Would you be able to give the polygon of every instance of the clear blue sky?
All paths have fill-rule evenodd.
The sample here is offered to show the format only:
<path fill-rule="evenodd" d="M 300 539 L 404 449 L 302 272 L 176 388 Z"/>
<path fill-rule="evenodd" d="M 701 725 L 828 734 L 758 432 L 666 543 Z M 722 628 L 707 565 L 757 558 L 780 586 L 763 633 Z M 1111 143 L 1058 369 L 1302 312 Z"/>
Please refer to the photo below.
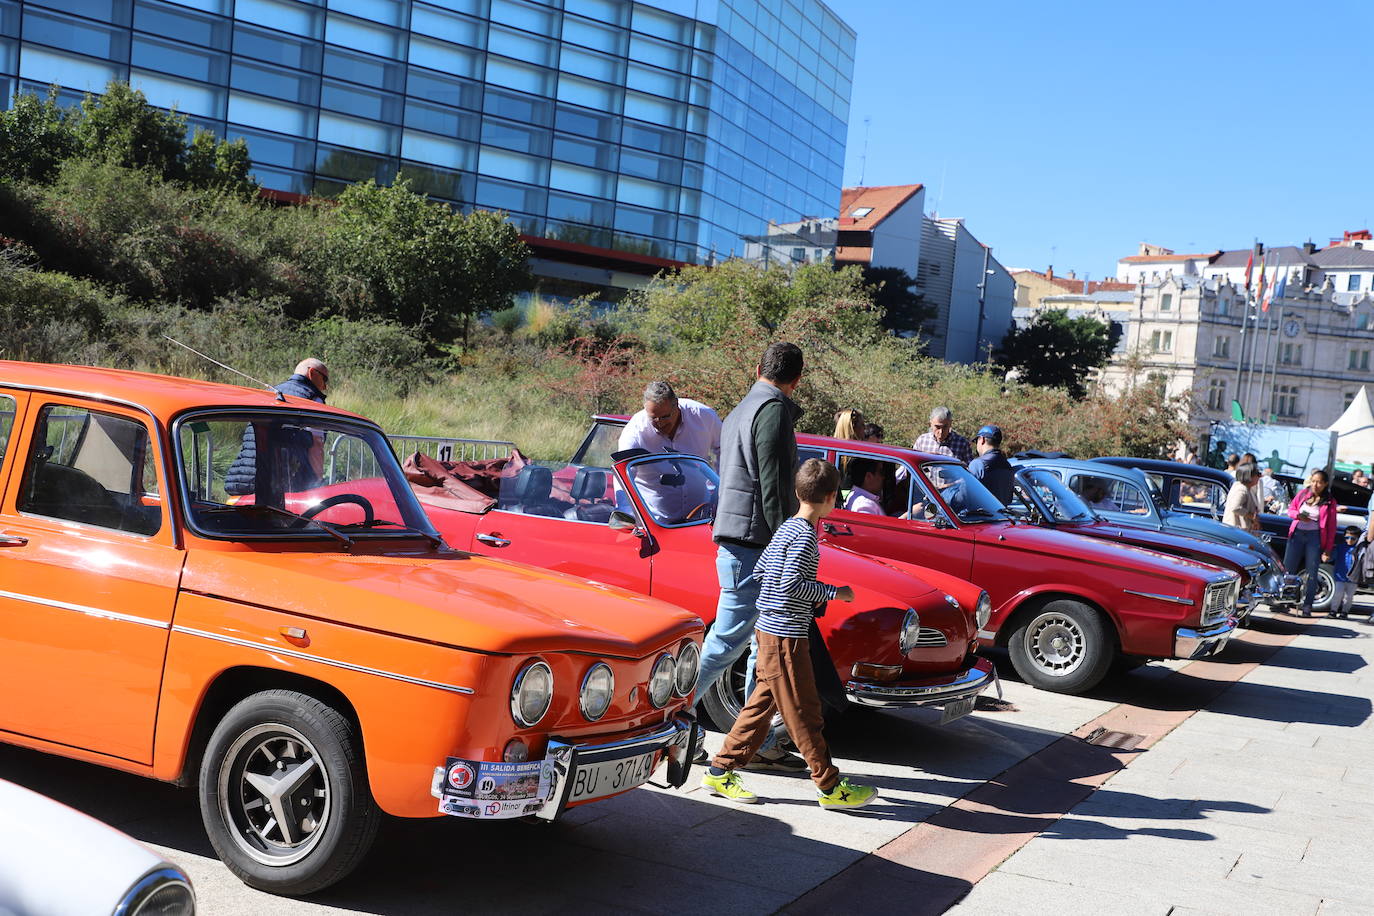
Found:
<path fill-rule="evenodd" d="M 1087 272 L 1097 279 L 1112 274 L 1116 260 L 1145 240 L 1181 251 L 1245 248 L 1257 237 L 1267 245 L 1325 242 L 1347 229 L 1374 228 L 1374 193 L 1367 162 L 1374 145 L 1374 112 L 1369 105 L 1374 4 L 1345 1 L 1322 5 L 1202 1 L 1126 3 L 1115 0 L 1051 3 L 962 0 L 850 0 L 832 5 L 859 33 L 844 184 L 858 184 L 861 172 L 866 117 L 870 119 L 864 185 L 924 183 L 927 210 L 961 218 L 1005 266 Z"/>

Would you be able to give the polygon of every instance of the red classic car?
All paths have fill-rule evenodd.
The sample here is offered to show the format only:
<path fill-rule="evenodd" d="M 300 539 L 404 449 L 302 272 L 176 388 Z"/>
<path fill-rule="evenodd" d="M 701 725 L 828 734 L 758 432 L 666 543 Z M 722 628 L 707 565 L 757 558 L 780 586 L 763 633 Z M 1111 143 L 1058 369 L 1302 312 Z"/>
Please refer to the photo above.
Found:
<path fill-rule="evenodd" d="M 1236 573 L 1182 557 L 1045 528 L 1016 519 L 961 463 L 951 458 L 873 443 L 799 434 L 799 457 L 823 457 L 842 466 L 857 456 L 877 461 L 884 472 L 883 516 L 838 509 L 822 523 L 822 542 L 866 555 L 936 567 L 980 586 L 991 596 L 992 612 L 977 634 L 983 646 L 1007 648 L 1016 671 L 1030 684 L 1056 692 L 1081 693 L 1099 683 L 1117 658 L 1196 658 L 1220 652 L 1233 634 L 1240 580 Z M 615 446 L 624 418 L 598 417 L 573 462 L 593 462 Z"/>
<path fill-rule="evenodd" d="M 416 455 L 406 463 L 411 482 L 435 527 L 454 546 L 522 562 L 656 597 L 713 621 L 719 593 L 710 523 L 715 505 L 717 478 L 709 463 L 690 455 L 640 453 L 616 462 L 604 451 L 595 463 L 550 467 L 514 461 L 466 478 L 488 494 L 465 500 L 452 497 L 463 486 L 450 480 L 447 492 L 438 485 L 447 471 Z M 820 579 L 854 587 L 855 601 L 832 604 L 818 624 L 848 700 L 862 705 L 942 705 L 944 722 L 971 711 L 977 694 L 995 682 L 991 663 L 975 657 L 976 627 L 985 622 L 991 607 L 985 592 L 956 577 L 901 562 L 882 563 L 829 545 L 821 550 Z M 706 709 L 718 726 L 729 727 L 742 704 L 744 658 L 704 696 Z"/>

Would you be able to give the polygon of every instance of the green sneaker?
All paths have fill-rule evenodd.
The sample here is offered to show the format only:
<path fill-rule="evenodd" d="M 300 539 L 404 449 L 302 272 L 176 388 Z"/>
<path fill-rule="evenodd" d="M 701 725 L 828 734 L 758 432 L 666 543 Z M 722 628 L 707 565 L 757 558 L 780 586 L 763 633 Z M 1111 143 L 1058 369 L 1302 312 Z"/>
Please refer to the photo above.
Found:
<path fill-rule="evenodd" d="M 847 777 L 841 779 L 831 791 L 827 793 L 818 791 L 818 803 L 822 808 L 839 810 L 860 808 L 878 799 L 877 788 L 852 784 Z"/>
<path fill-rule="evenodd" d="M 733 771 L 727 771 L 718 777 L 713 775 L 708 771 L 703 775 L 701 785 L 713 794 L 738 803 L 751 804 L 758 802 L 758 797 L 744 787 L 737 774 Z"/>

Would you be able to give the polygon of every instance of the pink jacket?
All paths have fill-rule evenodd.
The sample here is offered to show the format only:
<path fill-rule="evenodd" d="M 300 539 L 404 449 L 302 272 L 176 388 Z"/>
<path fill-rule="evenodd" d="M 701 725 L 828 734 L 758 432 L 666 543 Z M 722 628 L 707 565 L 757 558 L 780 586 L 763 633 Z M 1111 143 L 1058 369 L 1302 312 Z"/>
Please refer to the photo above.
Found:
<path fill-rule="evenodd" d="M 1338 506 L 1333 498 L 1319 506 L 1318 526 L 1321 548 L 1324 553 L 1330 553 L 1334 548 L 1336 535 Z M 1310 492 L 1309 488 L 1303 488 L 1290 503 L 1287 513 L 1293 520 L 1290 526 L 1289 535 L 1290 539 L 1297 529 L 1300 508 L 1306 500 Z"/>

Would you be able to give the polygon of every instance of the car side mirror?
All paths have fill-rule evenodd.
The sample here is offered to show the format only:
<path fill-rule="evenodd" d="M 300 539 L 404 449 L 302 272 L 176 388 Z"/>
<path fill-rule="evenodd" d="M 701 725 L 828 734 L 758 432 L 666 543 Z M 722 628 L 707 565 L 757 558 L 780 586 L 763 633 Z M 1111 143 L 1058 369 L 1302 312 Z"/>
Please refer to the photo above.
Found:
<path fill-rule="evenodd" d="M 608 524 L 611 529 L 619 531 L 625 531 L 636 537 L 645 537 L 645 530 L 639 524 L 637 518 L 632 514 L 615 508 L 611 513 L 608 520 Z"/>

